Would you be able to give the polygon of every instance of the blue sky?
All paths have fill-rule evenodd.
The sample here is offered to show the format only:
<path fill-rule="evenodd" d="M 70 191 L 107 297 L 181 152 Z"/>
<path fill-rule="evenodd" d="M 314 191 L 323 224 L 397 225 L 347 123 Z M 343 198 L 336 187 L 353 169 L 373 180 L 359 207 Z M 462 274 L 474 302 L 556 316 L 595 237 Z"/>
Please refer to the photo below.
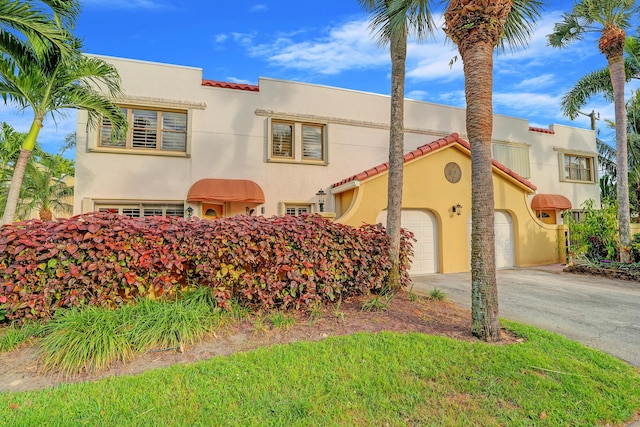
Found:
<path fill-rule="evenodd" d="M 259 77 L 293 80 L 377 93 L 388 94 L 390 83 L 390 63 L 387 49 L 379 47 L 371 34 L 366 15 L 355 0 L 327 0 L 319 2 L 238 0 L 231 2 L 211 0 L 85 0 L 75 33 L 84 40 L 84 51 L 89 53 L 184 65 L 203 68 L 203 78 L 234 82 L 256 84 Z M 561 12 L 571 7 L 572 2 L 566 0 L 548 4 L 527 49 L 496 56 L 494 64 L 494 113 L 529 119 L 530 126 L 545 127 L 557 123 L 589 128 L 589 118 L 581 117 L 573 122 L 562 116 L 559 105 L 563 95 L 586 73 L 606 66 L 606 60 L 597 48 L 597 34 L 589 35 L 583 40 L 563 50 L 547 47 L 546 37 L 561 18 Z M 458 52 L 452 43 L 445 41 L 440 29 L 427 43 L 411 40 L 408 47 L 406 97 L 464 108 L 464 80 L 461 60 L 449 65 Z M 39 139 L 47 151 L 56 151 L 68 133 L 75 131 L 75 113 L 71 112 L 66 118 L 59 118 L 55 123 L 48 117 Z M 31 118 L 29 113 L 15 115 L 13 108 L 0 105 L 0 120 L 5 120 L 21 131 L 28 131 Z M 595 97 L 583 110 L 599 112 L 602 119 L 613 119 L 613 106 Z M 606 140 L 613 138 L 604 120 L 599 120 L 600 137 Z M 627 87 L 627 96 L 640 85 L 632 81 Z M 436 17 L 437 28 L 444 26 L 439 13 Z"/>

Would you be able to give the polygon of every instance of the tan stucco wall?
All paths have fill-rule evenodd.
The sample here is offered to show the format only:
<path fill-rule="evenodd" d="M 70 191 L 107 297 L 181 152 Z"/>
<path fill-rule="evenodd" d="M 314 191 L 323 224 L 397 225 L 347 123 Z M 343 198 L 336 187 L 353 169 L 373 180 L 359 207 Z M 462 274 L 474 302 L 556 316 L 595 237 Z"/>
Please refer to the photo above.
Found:
<path fill-rule="evenodd" d="M 445 273 L 469 271 L 469 231 L 468 224 L 471 212 L 471 162 L 468 154 L 454 145 L 405 164 L 403 195 L 403 209 L 425 209 L 435 216 L 438 226 L 438 272 Z M 494 170 L 495 209 L 509 212 L 513 220 L 514 234 L 514 257 L 516 266 L 528 266 L 555 263 L 562 260 L 558 244 L 559 226 L 544 224 L 536 219 L 528 204 L 528 191 L 520 184 Z M 337 222 L 355 226 L 365 223 L 374 223 L 379 213 L 387 207 L 387 184 L 388 174 L 385 172 L 361 183 L 354 191 L 355 201 L 350 209 L 342 216 L 337 218 Z M 462 179 L 455 184 L 448 181 L 444 175 L 444 166 L 450 162 L 457 162 L 462 170 Z M 463 207 L 461 216 L 452 212 L 452 206 L 459 204 Z"/>
<path fill-rule="evenodd" d="M 184 202 L 191 184 L 203 178 L 250 179 L 260 185 L 265 195 L 265 216 L 276 215 L 282 201 L 316 202 L 315 194 L 319 189 L 388 160 L 389 116 L 389 96 L 303 83 L 259 78 L 259 92 L 254 92 L 202 86 L 202 69 L 111 57 L 100 57 L 117 67 L 122 79 L 124 104 L 189 110 L 188 154 L 175 156 L 108 152 L 96 150 L 96 133 L 87 127 L 86 113 L 78 113 L 76 159 L 76 178 L 74 214 L 92 206 L 92 200 L 149 201 Z M 595 152 L 595 139 L 592 131 L 556 126 L 555 136 L 530 131 L 526 120 L 503 116 L 494 116 L 494 140 L 530 144 L 532 180 L 542 192 L 564 194 L 577 205 L 586 198 L 598 199 L 598 186 L 560 183 L 556 153 L 552 147 L 569 147 Z M 269 118 L 278 118 L 327 124 L 328 165 L 267 162 Z M 447 134 L 458 131 L 464 139 L 465 109 L 407 99 L 405 107 L 405 148 L 407 152 Z M 325 211 L 335 210 L 333 199 L 327 197 Z"/>

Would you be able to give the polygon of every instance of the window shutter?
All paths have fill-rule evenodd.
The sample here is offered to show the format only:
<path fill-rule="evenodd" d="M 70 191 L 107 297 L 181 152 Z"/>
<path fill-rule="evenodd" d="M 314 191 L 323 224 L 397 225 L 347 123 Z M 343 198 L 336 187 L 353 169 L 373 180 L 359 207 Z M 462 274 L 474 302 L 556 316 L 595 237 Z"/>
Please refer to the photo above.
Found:
<path fill-rule="evenodd" d="M 126 143 L 125 139 L 114 140 L 112 136 L 113 130 L 111 121 L 107 118 L 103 116 L 100 128 L 100 138 L 99 142 L 100 146 L 115 147 L 125 147 Z"/>
<path fill-rule="evenodd" d="M 186 130 L 187 116 L 185 113 L 163 112 L 162 115 L 162 150 L 182 151 L 186 151 Z"/>
<path fill-rule="evenodd" d="M 277 157 L 293 158 L 293 128 L 292 124 L 280 123 L 272 123 L 272 156 Z"/>
<path fill-rule="evenodd" d="M 322 127 L 318 126 L 303 125 L 302 128 L 303 139 L 302 143 L 303 159 L 316 160 L 323 160 L 323 134 Z"/>
<path fill-rule="evenodd" d="M 531 177 L 530 172 L 529 149 L 528 147 L 513 146 L 505 144 L 495 143 L 492 145 L 493 151 L 493 158 L 526 179 Z"/>
<path fill-rule="evenodd" d="M 133 117 L 132 144 L 132 148 L 146 148 L 155 149 L 156 147 L 158 122 L 157 112 L 148 110 L 139 110 L 135 109 L 132 111 Z"/>

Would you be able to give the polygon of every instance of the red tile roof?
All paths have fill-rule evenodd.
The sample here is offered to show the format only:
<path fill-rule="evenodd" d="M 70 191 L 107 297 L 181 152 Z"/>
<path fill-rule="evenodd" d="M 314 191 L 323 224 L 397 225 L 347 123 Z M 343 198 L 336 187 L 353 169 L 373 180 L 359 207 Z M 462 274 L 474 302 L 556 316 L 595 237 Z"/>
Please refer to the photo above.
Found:
<path fill-rule="evenodd" d="M 555 132 L 553 130 L 545 128 L 531 127 L 529 127 L 529 131 L 536 132 L 544 133 L 549 134 L 555 134 Z"/>
<path fill-rule="evenodd" d="M 454 144 L 458 144 L 466 149 L 470 154 L 471 147 L 468 142 L 460 138 L 457 132 L 422 146 L 404 155 L 404 163 L 426 155 L 439 149 Z M 382 164 L 342 180 L 332 185 L 332 189 L 338 187 L 352 181 L 362 181 L 388 170 L 388 161 Z M 494 159 L 492 163 L 493 166 L 534 191 L 538 188 L 533 184 L 515 172 L 505 166 Z"/>
<path fill-rule="evenodd" d="M 254 85 L 235 83 L 218 81 L 202 79 L 202 84 L 203 86 L 224 88 L 228 89 L 232 89 L 259 92 L 259 85 Z"/>

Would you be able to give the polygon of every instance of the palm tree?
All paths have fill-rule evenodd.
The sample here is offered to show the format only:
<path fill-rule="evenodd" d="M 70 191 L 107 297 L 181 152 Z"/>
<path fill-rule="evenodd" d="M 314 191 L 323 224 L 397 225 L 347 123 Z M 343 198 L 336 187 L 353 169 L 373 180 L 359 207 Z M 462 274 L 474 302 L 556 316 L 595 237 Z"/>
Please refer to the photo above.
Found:
<path fill-rule="evenodd" d="M 96 125 L 99 117 L 103 116 L 111 121 L 117 133 L 121 135 L 127 128 L 126 118 L 113 100 L 121 94 L 119 74 L 116 69 L 101 59 L 84 56 L 80 52 L 80 42 L 72 38 L 68 42 L 73 53 L 66 57 L 54 48 L 37 55 L 36 62 L 29 56 L 15 58 L 7 57 L 0 58 L 0 93 L 6 101 L 12 101 L 23 109 L 30 108 L 35 115 L 29 132 L 22 145 L 20 155 L 16 163 L 5 210 L 2 221 L 3 225 L 13 221 L 26 166 L 45 118 L 47 115 L 56 116 L 71 108 L 82 108 L 88 112 L 90 125 Z M 107 93 L 98 91 L 98 86 Z"/>
<path fill-rule="evenodd" d="M 53 219 L 53 210 L 56 210 L 56 216 L 63 214 L 71 214 L 73 207 L 69 202 L 73 195 L 73 188 L 65 183 L 64 176 L 56 178 L 54 170 L 48 168 L 40 165 L 35 165 L 25 179 L 22 199 L 24 202 L 23 211 L 29 213 L 38 208 L 40 221 L 49 221 Z"/>
<path fill-rule="evenodd" d="M 595 95 L 602 94 L 605 99 L 611 102 L 614 102 L 612 82 L 608 65 L 607 67 L 591 72 L 579 79 L 571 90 L 563 96 L 561 104 L 563 114 L 573 120 L 577 118 L 580 111 L 587 103 L 588 100 Z M 631 79 L 640 79 L 640 44 L 637 38 L 631 37 L 627 37 L 625 41 L 624 50 L 624 66 L 626 83 Z"/>
<path fill-rule="evenodd" d="M 400 262 L 401 218 L 403 185 L 404 151 L 404 106 L 405 68 L 407 49 L 407 39 L 409 32 L 415 33 L 419 39 L 433 31 L 433 23 L 427 1 L 420 1 L 404 0 L 395 2 L 388 0 L 358 0 L 361 5 L 371 16 L 371 29 L 377 32 L 377 37 L 380 45 L 389 45 L 392 69 L 391 74 L 390 126 L 389 147 L 388 190 L 387 222 L 386 227 L 391 240 L 390 251 L 390 258 L 392 262 L 387 285 L 390 291 L 394 291 L 400 288 Z"/>
<path fill-rule="evenodd" d="M 29 48 L 34 47 L 41 50 L 47 46 L 52 46 L 65 55 L 71 52 L 67 40 L 69 36 L 68 31 L 72 29 L 79 13 L 80 7 L 78 0 L 43 0 L 39 1 L 27 0 L 0 0 L 0 52 L 12 55 L 17 54 L 21 56 L 27 54 Z M 23 36 L 28 42 L 23 44 L 23 40 L 19 35 Z"/>
<path fill-rule="evenodd" d="M 472 225 L 471 260 L 472 282 L 472 334 L 486 341 L 500 341 L 498 313 L 498 301 L 495 264 L 494 199 L 491 147 L 493 123 L 492 102 L 493 51 L 497 46 L 502 52 L 507 44 L 513 47 L 524 46 L 532 33 L 534 22 L 539 16 L 540 3 L 536 0 L 495 0 L 490 2 L 481 0 L 450 0 L 445 15 L 445 32 L 457 46 L 463 62 L 465 81 L 466 111 L 466 128 L 471 148 L 472 174 Z"/>
<path fill-rule="evenodd" d="M 629 261 L 629 247 L 631 243 L 627 153 L 626 120 L 624 93 L 624 88 L 626 77 L 623 54 L 626 37 L 625 29 L 630 26 L 630 20 L 636 9 L 635 0 L 584 0 L 574 5 L 572 11 L 563 15 L 563 22 L 555 24 L 553 33 L 549 35 L 549 44 L 555 47 L 565 47 L 572 41 L 581 39 L 586 32 L 599 32 L 600 36 L 598 43 L 599 50 L 607 59 L 613 93 L 615 117 L 616 137 L 617 200 L 618 210 L 618 225 L 620 237 L 620 257 L 623 262 Z"/>

